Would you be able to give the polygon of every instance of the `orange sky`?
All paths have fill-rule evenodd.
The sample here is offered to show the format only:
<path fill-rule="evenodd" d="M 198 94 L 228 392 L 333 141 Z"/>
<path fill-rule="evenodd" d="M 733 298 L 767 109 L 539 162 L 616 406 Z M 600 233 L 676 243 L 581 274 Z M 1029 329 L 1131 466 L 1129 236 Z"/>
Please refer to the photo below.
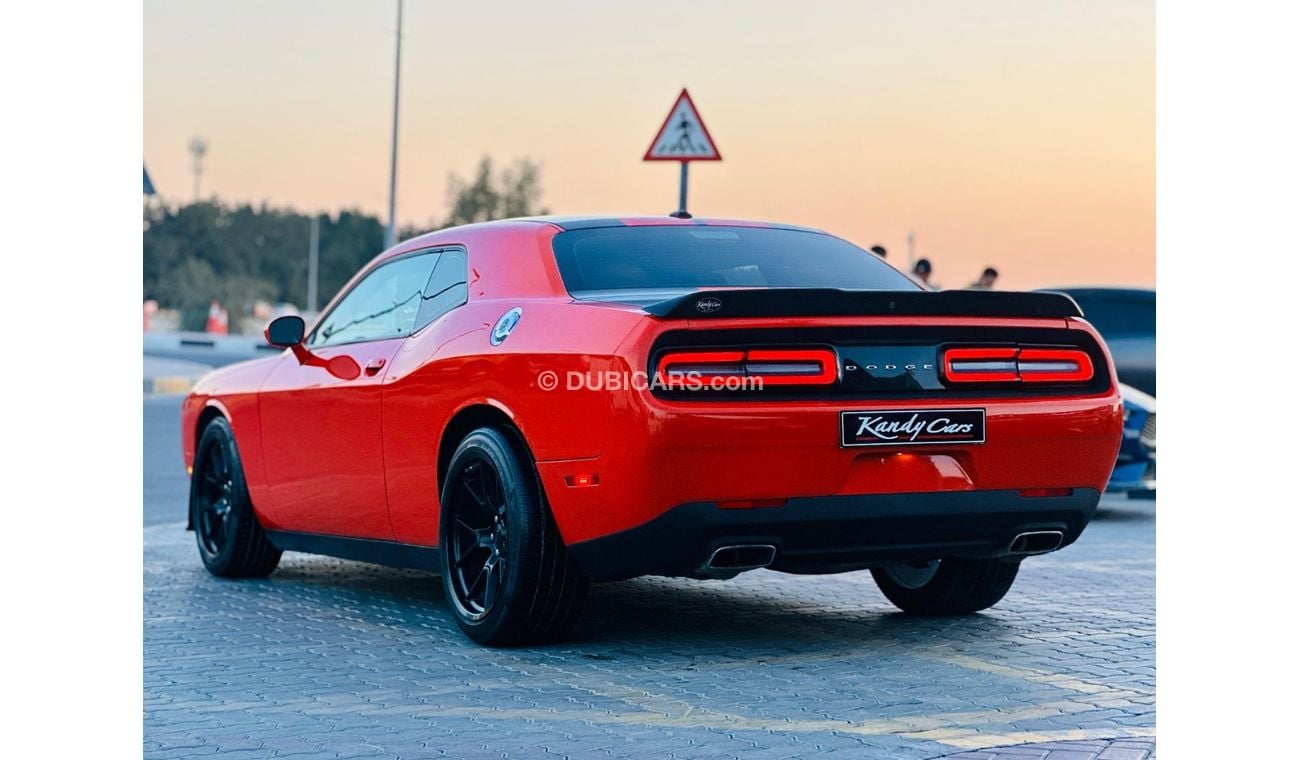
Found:
<path fill-rule="evenodd" d="M 680 88 L 687 85 L 725 159 L 692 167 L 690 208 L 695 214 L 766 218 L 821 227 L 862 245 L 885 244 L 894 263 L 906 261 L 906 231 L 915 230 L 919 255 L 931 258 L 939 284 L 962 287 L 988 263 L 1000 268 L 1007 289 L 1083 282 L 1154 283 L 1154 3 L 1128 0 L 889 1 L 733 3 L 671 0 L 640 3 L 514 2 L 449 4 L 407 0 L 398 194 L 399 220 L 423 223 L 446 214 L 447 175 L 468 173 L 484 153 L 505 160 L 525 155 L 543 163 L 544 203 L 555 213 L 615 212 L 666 213 L 676 207 L 677 165 L 639 161 Z M 144 160 L 160 193 L 174 201 L 191 198 L 187 140 L 198 133 L 210 140 L 203 194 L 325 211 L 354 206 L 383 215 L 386 203 L 395 3 L 376 0 L 148 0 L 145 5 Z"/>

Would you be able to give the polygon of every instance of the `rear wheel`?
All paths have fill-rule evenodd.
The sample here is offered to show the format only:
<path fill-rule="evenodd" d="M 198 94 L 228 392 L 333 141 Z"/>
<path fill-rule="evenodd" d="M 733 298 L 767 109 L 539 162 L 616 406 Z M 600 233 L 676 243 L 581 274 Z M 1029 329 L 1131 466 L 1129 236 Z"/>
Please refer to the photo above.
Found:
<path fill-rule="evenodd" d="M 532 462 L 521 446 L 514 446 L 507 433 L 494 428 L 481 428 L 470 433 L 458 446 L 452 458 L 442 492 L 440 538 L 443 585 L 446 597 L 459 626 L 472 640 L 489 645 L 521 644 L 557 639 L 571 628 L 587 592 L 588 579 L 569 557 L 540 491 Z"/>
<path fill-rule="evenodd" d="M 988 608 L 1000 601 L 1010 588 L 1018 572 L 1019 560 L 946 558 L 926 562 L 904 563 L 871 570 L 873 577 L 883 593 L 893 604 L 906 613 L 933 616 L 967 614 Z"/>
<path fill-rule="evenodd" d="M 278 564 L 282 552 L 270 543 L 256 518 L 248 493 L 232 429 L 226 419 L 217 416 L 203 430 L 196 452 L 190 490 L 190 513 L 201 559 L 209 572 L 220 577 L 263 577 L 270 574 Z"/>

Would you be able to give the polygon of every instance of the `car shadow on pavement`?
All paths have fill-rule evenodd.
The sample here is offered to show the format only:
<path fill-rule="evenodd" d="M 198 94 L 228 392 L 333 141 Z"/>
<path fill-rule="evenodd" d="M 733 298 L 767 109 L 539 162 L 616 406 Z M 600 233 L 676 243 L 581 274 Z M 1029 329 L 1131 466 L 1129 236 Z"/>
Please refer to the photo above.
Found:
<path fill-rule="evenodd" d="M 591 659 L 636 657 L 638 652 L 660 659 L 666 650 L 685 656 L 761 657 L 839 653 L 899 646 L 945 646 L 959 640 L 995 641 L 1019 635 L 1020 628 L 994 611 L 964 617 L 921 618 L 900 614 L 880 595 L 866 572 L 821 579 L 759 571 L 728 581 L 700 581 L 651 577 L 593 586 L 575 630 L 568 639 L 541 648 L 575 650 Z M 440 577 L 426 572 L 397 570 L 361 563 L 291 554 L 272 577 L 257 584 L 289 596 L 294 603 L 321 607 L 320 612 L 339 607 L 413 634 L 442 636 L 442 630 L 459 636 L 443 595 Z"/>
<path fill-rule="evenodd" d="M 1115 501 L 1104 501 L 1095 512 L 1093 517 L 1093 521 L 1133 523 L 1153 522 L 1156 518 L 1155 501 L 1143 501 L 1139 500 L 1127 501 L 1113 500 Z"/>
<path fill-rule="evenodd" d="M 864 572 L 840 582 L 760 572 L 738 581 L 695 581 L 646 578 L 594 587 L 572 643 L 600 647 L 618 647 L 624 654 L 628 645 L 659 651 L 666 645 L 700 654 L 712 649 L 813 653 L 892 645 L 904 640 L 924 646 L 970 637 L 993 640 L 1016 634 L 1017 628 L 991 613 L 949 618 L 922 618 L 901 614 L 884 599 Z M 815 587 L 816 591 L 805 597 L 798 595 L 797 586 Z M 774 593 L 764 592 L 763 585 L 775 586 Z"/>
<path fill-rule="evenodd" d="M 402 570 L 359 562 L 314 556 L 287 554 L 276 572 L 265 582 L 273 585 L 292 584 L 296 589 L 313 589 L 346 595 L 349 601 L 355 603 L 370 598 L 388 608 L 395 604 L 400 607 L 423 612 L 436 611 L 440 614 L 446 611 L 440 578 L 435 574 L 414 570 Z"/>

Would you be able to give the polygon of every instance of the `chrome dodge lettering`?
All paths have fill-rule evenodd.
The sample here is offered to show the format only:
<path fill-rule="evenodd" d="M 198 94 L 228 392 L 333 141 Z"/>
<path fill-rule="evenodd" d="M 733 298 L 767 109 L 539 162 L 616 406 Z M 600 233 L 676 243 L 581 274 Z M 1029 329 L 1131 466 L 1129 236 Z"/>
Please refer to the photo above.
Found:
<path fill-rule="evenodd" d="M 935 368 L 935 365 L 931 363 L 920 364 L 908 363 L 901 366 L 902 369 L 910 371 L 918 369 L 931 370 Z M 890 363 L 882 365 L 878 364 L 870 364 L 863 366 L 867 370 L 878 370 L 883 368 L 885 370 L 894 370 L 899 369 L 900 365 Z M 851 364 L 849 368 L 853 368 Z"/>

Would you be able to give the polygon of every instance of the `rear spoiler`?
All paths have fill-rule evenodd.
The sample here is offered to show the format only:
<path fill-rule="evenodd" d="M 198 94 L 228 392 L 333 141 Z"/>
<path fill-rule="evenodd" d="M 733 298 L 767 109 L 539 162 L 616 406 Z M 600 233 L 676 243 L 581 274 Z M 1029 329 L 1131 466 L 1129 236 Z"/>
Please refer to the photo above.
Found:
<path fill-rule="evenodd" d="M 1002 292 L 973 290 L 927 291 L 879 291 L 826 289 L 773 288 L 769 289 L 742 289 L 702 290 L 645 305 L 642 310 L 661 319 L 699 319 L 765 317 L 878 316 L 934 316 L 1067 318 L 1083 316 L 1078 304 L 1067 294 L 1046 292 Z"/>

